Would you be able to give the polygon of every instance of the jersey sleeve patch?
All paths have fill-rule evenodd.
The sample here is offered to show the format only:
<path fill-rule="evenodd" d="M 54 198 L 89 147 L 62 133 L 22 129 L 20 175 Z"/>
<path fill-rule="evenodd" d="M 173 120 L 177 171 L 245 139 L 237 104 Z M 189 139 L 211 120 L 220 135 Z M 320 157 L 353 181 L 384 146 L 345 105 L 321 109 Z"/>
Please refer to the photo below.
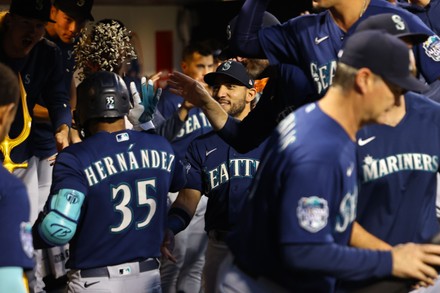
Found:
<path fill-rule="evenodd" d="M 22 222 L 20 226 L 20 238 L 23 250 L 25 253 L 27 257 L 32 258 L 34 249 L 33 249 L 32 228 L 31 224 L 28 222 Z"/>
<path fill-rule="evenodd" d="M 299 224 L 302 228 L 312 233 L 316 233 L 325 227 L 328 223 L 329 211 L 327 200 L 316 196 L 309 197 L 303 197 L 298 201 L 298 205 L 296 210 Z"/>
<path fill-rule="evenodd" d="M 438 62 L 440 61 L 440 40 L 439 36 L 435 35 L 431 35 L 423 44 L 423 47 L 427 56 L 428 56 L 435 61 Z"/>

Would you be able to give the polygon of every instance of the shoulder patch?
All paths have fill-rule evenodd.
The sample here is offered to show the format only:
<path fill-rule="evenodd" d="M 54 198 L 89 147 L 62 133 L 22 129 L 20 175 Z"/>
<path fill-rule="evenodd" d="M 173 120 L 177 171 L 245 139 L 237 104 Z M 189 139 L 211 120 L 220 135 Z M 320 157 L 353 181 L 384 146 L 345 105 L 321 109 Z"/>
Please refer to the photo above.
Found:
<path fill-rule="evenodd" d="M 20 238 L 23 250 L 28 257 L 31 258 L 33 257 L 33 253 L 34 251 L 33 246 L 32 231 L 31 233 L 32 228 L 31 224 L 28 222 L 22 222 L 20 226 Z"/>
<path fill-rule="evenodd" d="M 310 232 L 315 233 L 319 231 L 324 228 L 327 224 L 329 215 L 329 210 L 327 200 L 316 196 L 309 197 L 303 197 L 299 200 L 298 205 L 296 210 L 299 223 L 302 228 Z"/>
<path fill-rule="evenodd" d="M 440 40 L 439 36 L 435 35 L 431 35 L 423 44 L 423 47 L 427 56 L 428 56 L 435 61 L 438 62 L 440 61 Z"/>

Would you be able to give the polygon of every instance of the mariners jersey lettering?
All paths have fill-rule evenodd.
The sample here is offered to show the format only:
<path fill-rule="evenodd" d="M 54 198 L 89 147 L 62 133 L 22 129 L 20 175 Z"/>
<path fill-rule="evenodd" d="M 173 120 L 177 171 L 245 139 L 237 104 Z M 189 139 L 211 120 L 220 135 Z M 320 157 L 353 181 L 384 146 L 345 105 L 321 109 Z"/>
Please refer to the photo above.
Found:
<path fill-rule="evenodd" d="M 124 172 L 142 169 L 159 169 L 167 171 L 169 174 L 172 170 L 171 169 L 174 163 L 175 155 L 163 151 L 142 149 L 135 153 L 131 151 L 117 154 L 113 156 L 108 156 L 94 162 L 84 169 L 88 182 L 89 186 L 92 186 L 96 184 L 110 176 Z"/>
<path fill-rule="evenodd" d="M 212 127 L 211 126 L 208 120 L 203 112 L 197 112 L 199 113 L 194 113 L 190 115 L 182 128 L 179 132 L 176 137 L 180 138 L 186 135 L 188 135 L 195 131 L 208 127 Z M 181 107 L 180 103 L 178 106 Z"/>
<path fill-rule="evenodd" d="M 197 138 L 189 145 L 186 157 L 191 167 L 188 172 L 185 188 L 198 190 L 208 197 L 208 203 L 205 215 L 205 230 L 217 229 L 227 231 L 235 224 L 240 214 L 250 187 L 259 166 L 259 160 L 263 150 L 266 145 L 266 141 L 262 142 L 257 148 L 243 154 L 238 152 L 222 140 L 216 132 L 211 132 Z"/>
<path fill-rule="evenodd" d="M 423 96 L 408 92 L 405 96 L 406 115 L 395 127 L 384 125 L 370 125 L 360 130 L 357 135 L 359 171 L 361 185 L 358 203 L 358 212 L 357 221 L 367 230 L 392 245 L 408 242 L 422 243 L 427 241 L 440 230 L 436 216 L 435 205 L 437 182 L 437 173 L 439 169 L 440 143 L 440 105 Z"/>
<path fill-rule="evenodd" d="M 370 155 L 365 156 L 362 167 L 363 181 L 364 182 L 372 181 L 396 172 L 412 170 L 419 171 L 434 172 L 434 173 L 438 171 L 438 155 L 433 155 L 418 153 L 410 153 L 408 154 L 397 154 L 388 156 L 384 158 L 374 158 Z"/>
<path fill-rule="evenodd" d="M 212 128 L 208 120 L 200 108 L 192 108 L 188 114 L 188 118 L 181 130 L 178 133 L 171 143 L 177 157 L 184 158 L 188 147 L 192 140 L 201 135 L 210 132 Z M 172 117 L 184 101 L 182 97 L 173 94 L 166 88 L 163 92 L 161 97 L 158 103 L 157 108 L 165 119 Z"/>
<path fill-rule="evenodd" d="M 226 183 L 230 180 L 236 178 L 253 178 L 253 175 L 258 167 L 259 161 L 254 159 L 239 158 L 241 159 L 233 159 L 227 162 L 223 162 L 222 164 L 211 170 L 207 170 L 207 178 L 208 186 L 207 192 L 211 192 L 213 190 L 217 188 L 221 185 Z"/>

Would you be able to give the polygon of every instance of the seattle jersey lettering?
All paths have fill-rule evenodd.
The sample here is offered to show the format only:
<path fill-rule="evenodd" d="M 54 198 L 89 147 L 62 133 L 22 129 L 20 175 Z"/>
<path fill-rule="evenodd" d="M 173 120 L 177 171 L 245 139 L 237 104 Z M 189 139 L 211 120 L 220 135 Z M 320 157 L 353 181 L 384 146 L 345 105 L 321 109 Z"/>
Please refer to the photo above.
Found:
<path fill-rule="evenodd" d="M 234 178 L 253 178 L 254 174 L 255 174 L 259 164 L 259 160 L 242 158 L 232 159 L 227 162 L 224 162 L 215 168 L 206 172 L 207 180 L 207 184 L 208 184 L 206 193 L 210 192 L 214 189 Z"/>
<path fill-rule="evenodd" d="M 437 172 L 438 168 L 438 156 L 432 156 L 427 154 L 413 153 L 406 153 L 402 154 L 398 154 L 379 159 L 375 159 L 369 155 L 364 158 L 362 168 L 363 182 L 368 182 L 385 176 L 394 173 L 402 171 L 411 170 L 433 172 Z"/>
<path fill-rule="evenodd" d="M 332 83 L 333 78 L 335 74 L 337 63 L 335 60 L 333 60 L 321 66 L 318 66 L 318 64 L 312 62 L 310 65 L 310 69 L 312 77 L 314 81 L 318 94 L 322 94 Z"/>
<path fill-rule="evenodd" d="M 352 192 L 347 192 L 340 204 L 339 209 L 339 213 L 336 219 L 336 225 L 335 230 L 341 233 L 345 231 L 349 225 L 355 220 L 356 216 L 356 210 L 358 194 L 356 187 Z"/>
<path fill-rule="evenodd" d="M 175 155 L 162 151 L 143 149 L 141 149 L 137 157 L 132 151 L 116 154 L 112 156 L 105 157 L 91 164 L 91 165 L 84 169 L 85 174 L 87 178 L 89 186 L 97 184 L 109 176 L 123 172 L 141 169 L 161 169 L 170 173 L 173 162 L 175 158 Z"/>
<path fill-rule="evenodd" d="M 207 127 L 211 127 L 211 126 L 208 120 L 204 114 L 200 112 L 199 114 L 194 114 L 190 115 L 180 131 L 178 133 L 176 137 L 182 137 L 191 133 L 199 129 Z"/>

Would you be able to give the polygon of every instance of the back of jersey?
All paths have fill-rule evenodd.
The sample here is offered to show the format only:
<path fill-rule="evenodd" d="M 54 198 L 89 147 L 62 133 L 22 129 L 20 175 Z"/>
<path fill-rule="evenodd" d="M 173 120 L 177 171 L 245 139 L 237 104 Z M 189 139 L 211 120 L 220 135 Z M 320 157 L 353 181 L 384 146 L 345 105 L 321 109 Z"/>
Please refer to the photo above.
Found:
<path fill-rule="evenodd" d="M 167 207 L 166 202 L 168 190 L 177 190 L 183 182 L 175 174 L 176 158 L 170 144 L 163 137 L 153 134 L 126 130 L 112 133 L 100 132 L 80 143 L 69 147 L 58 155 L 55 167 L 51 194 L 57 193 L 59 189 L 68 188 L 77 190 L 86 194 L 75 235 L 70 243 L 70 259 L 66 266 L 77 269 L 83 269 L 116 264 L 160 256 L 160 247 L 163 237 Z"/>

